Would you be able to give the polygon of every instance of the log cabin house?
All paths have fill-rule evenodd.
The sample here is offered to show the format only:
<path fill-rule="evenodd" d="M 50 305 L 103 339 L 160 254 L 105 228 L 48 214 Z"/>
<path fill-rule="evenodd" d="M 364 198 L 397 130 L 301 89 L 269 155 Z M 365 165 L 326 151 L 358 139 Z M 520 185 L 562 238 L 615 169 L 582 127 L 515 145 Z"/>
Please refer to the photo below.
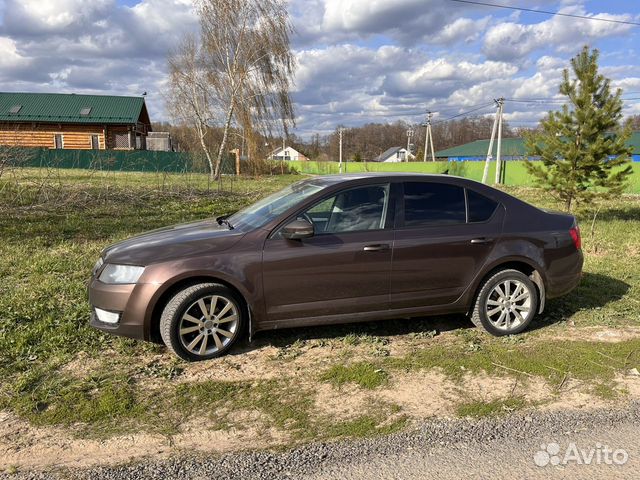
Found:
<path fill-rule="evenodd" d="M 146 136 L 151 130 L 150 120 L 143 97 L 33 93 L 0 93 L 0 146 L 35 147 L 54 149 L 100 149 L 129 150 L 146 148 Z"/>

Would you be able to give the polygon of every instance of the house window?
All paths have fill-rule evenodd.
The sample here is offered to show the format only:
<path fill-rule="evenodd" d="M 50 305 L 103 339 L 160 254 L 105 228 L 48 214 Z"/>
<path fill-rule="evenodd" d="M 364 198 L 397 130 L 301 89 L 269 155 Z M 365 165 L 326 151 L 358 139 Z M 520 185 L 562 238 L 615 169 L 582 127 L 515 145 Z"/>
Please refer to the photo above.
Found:
<path fill-rule="evenodd" d="M 94 134 L 90 136 L 91 140 L 91 149 L 96 150 L 100 149 L 99 140 L 99 136 L 95 134 Z"/>
<path fill-rule="evenodd" d="M 130 148 L 131 144 L 130 143 L 130 136 L 128 132 L 124 132 L 122 133 L 116 133 L 114 134 L 115 146 L 116 149 L 121 149 Z"/>
<path fill-rule="evenodd" d="M 61 134 L 55 134 L 54 137 L 54 148 L 57 149 L 62 149 L 64 148 L 63 135 Z"/>

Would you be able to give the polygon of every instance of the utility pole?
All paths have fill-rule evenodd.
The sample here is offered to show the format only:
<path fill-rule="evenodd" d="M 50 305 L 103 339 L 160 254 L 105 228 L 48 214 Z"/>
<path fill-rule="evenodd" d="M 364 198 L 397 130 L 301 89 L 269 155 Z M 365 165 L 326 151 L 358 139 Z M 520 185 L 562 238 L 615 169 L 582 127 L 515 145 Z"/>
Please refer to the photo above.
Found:
<path fill-rule="evenodd" d="M 483 185 L 487 183 L 488 179 L 490 164 L 493 158 L 492 151 L 493 153 L 493 146 L 494 140 L 496 133 L 500 108 L 500 104 L 499 100 L 494 99 L 497 108 L 496 113 L 494 120 L 489 146 L 486 158 L 482 181 Z"/>
<path fill-rule="evenodd" d="M 340 127 L 338 130 L 339 134 L 339 173 L 342 174 L 343 172 L 343 134 L 344 128 Z"/>
<path fill-rule="evenodd" d="M 498 184 L 502 183 L 502 172 L 503 166 L 501 158 L 501 151 L 502 129 L 504 98 L 501 97 L 497 100 L 498 104 L 498 128 L 497 139 L 496 164 L 496 168 L 495 183 Z"/>
<path fill-rule="evenodd" d="M 411 140 L 414 134 L 414 130 L 413 129 L 409 129 L 406 131 L 407 137 L 407 150 L 406 161 L 410 160 L 409 159 L 410 152 Z"/>
<path fill-rule="evenodd" d="M 426 131 L 424 152 L 423 161 L 426 162 L 427 158 L 428 147 L 430 144 L 431 150 L 432 161 L 435 162 L 435 153 L 433 145 L 433 137 L 431 127 L 432 112 L 427 110 L 427 115 L 425 123 L 422 124 L 422 126 L 426 127 Z"/>

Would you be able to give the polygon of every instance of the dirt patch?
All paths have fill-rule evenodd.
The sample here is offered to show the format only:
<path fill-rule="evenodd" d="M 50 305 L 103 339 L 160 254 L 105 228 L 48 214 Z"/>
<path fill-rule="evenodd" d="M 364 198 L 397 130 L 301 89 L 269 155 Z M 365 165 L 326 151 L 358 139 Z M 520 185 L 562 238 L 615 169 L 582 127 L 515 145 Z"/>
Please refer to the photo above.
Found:
<path fill-rule="evenodd" d="M 69 362 L 60 369 L 61 372 L 73 378 L 84 378 L 91 374 L 99 371 L 102 367 L 103 363 L 103 359 L 90 357 L 86 352 L 81 351 Z M 107 351 L 104 355 L 108 355 Z"/>
<path fill-rule="evenodd" d="M 82 467 L 120 464 L 152 455 L 156 458 L 164 458 L 184 450 L 193 452 L 195 450 L 220 454 L 227 452 L 278 446 L 286 443 L 288 439 L 285 434 L 276 430 L 252 427 L 242 430 L 235 429 L 225 430 L 204 430 L 201 423 L 195 422 L 184 425 L 180 432 L 170 437 L 158 434 L 138 433 L 112 437 L 104 440 L 76 438 L 71 435 L 69 431 L 58 428 L 34 428 L 27 423 L 5 412 L 0 412 L 0 471 L 14 467 L 20 469 L 37 469 L 57 467 Z"/>
<path fill-rule="evenodd" d="M 316 391 L 315 406 L 319 414 L 333 420 L 348 420 L 356 417 L 366 411 L 371 402 L 372 398 L 371 394 L 354 385 L 345 385 L 339 388 L 333 386 L 328 384 L 320 384 L 315 387 Z"/>
<path fill-rule="evenodd" d="M 616 375 L 616 382 L 623 390 L 627 391 L 629 397 L 635 399 L 640 398 L 640 377 L 634 373 L 637 369 L 632 373 L 628 373 L 624 375 Z"/>
<path fill-rule="evenodd" d="M 523 398 L 533 404 L 548 400 L 552 394 L 551 388 L 543 381 L 538 379 L 517 379 L 510 377 L 502 377 L 479 374 L 474 375 L 468 374 L 457 380 L 453 381 L 441 372 L 435 370 L 427 371 L 395 376 L 391 385 L 378 393 L 386 400 L 395 403 L 401 407 L 403 412 L 418 420 L 434 417 L 451 417 L 455 415 L 457 405 L 462 401 L 475 401 L 486 402 L 513 397 Z"/>
<path fill-rule="evenodd" d="M 635 327 L 629 326 L 627 327 L 613 328 L 593 327 L 569 328 L 564 331 L 553 332 L 553 339 L 561 341 L 586 341 L 595 342 L 618 343 L 625 341 L 632 340 L 640 337 L 640 327 Z"/>
<path fill-rule="evenodd" d="M 454 412 L 454 402 L 452 401 L 453 385 L 444 374 L 433 370 L 408 374 L 396 375 L 388 387 L 379 391 L 379 395 L 388 402 L 392 402 L 400 406 L 403 412 L 414 418 L 427 418 L 437 416 L 450 417 Z"/>
<path fill-rule="evenodd" d="M 590 390 L 591 385 L 585 383 L 574 379 L 566 379 L 560 390 L 553 390 L 546 402 L 539 406 L 540 410 L 550 411 L 569 410 L 599 409 L 608 406 L 611 402 L 595 396 Z"/>

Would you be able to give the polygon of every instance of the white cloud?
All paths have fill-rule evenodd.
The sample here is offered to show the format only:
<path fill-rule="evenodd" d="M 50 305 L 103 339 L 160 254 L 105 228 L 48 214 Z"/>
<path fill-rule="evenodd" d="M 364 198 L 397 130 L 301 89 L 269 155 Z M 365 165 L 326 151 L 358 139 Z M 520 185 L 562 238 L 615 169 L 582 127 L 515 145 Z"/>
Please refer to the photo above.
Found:
<path fill-rule="evenodd" d="M 561 72 L 581 43 L 591 39 L 636 34 L 624 26 L 556 17 L 531 25 L 521 24 L 520 14 L 435 0 L 290 0 L 289 7 L 297 33 L 292 38 L 298 61 L 294 96 L 300 134 L 333 130 L 337 124 L 358 125 L 370 121 L 421 120 L 427 107 L 440 112 L 440 118 L 467 110 L 499 96 L 518 99 L 556 97 Z M 199 28 L 191 0 L 141 0 L 133 6 L 122 5 L 118 0 L 0 0 L 0 90 L 53 91 L 88 93 L 137 94 L 147 90 L 152 119 L 166 119 L 162 94 L 166 79 L 166 55 L 184 33 Z M 632 65 L 635 47 L 629 43 L 624 50 L 610 49 L 602 54 L 603 71 L 626 91 L 640 91 L 640 67 Z M 510 102 L 505 112 L 514 122 L 538 118 L 549 105 Z M 582 7 L 566 6 L 564 12 L 583 13 Z M 546 55 L 536 59 L 537 50 L 543 50 Z M 478 114 L 494 112 L 492 106 Z"/>
<path fill-rule="evenodd" d="M 0 52 L 3 52 L 0 56 L 0 67 L 5 68 L 10 68 L 23 65 L 29 62 L 18 53 L 16 42 L 10 38 L 4 37 L 0 37 Z"/>
<path fill-rule="evenodd" d="M 510 22 L 501 23 L 490 28 L 485 37 L 483 51 L 488 58 L 498 60 L 512 61 L 520 59 L 534 51 L 543 48 L 552 48 L 562 52 L 573 52 L 581 44 L 600 38 L 623 35 L 629 32 L 634 27 L 630 25 L 619 24 L 558 16 L 553 17 L 540 23 L 528 25 Z M 560 9 L 560 12 L 591 16 L 595 18 L 602 18 L 620 20 L 632 20 L 632 15 L 588 14 L 582 6 L 571 6 Z"/>
<path fill-rule="evenodd" d="M 5 0 L 4 17 L 5 30 L 16 34 L 40 36 L 53 33 L 63 33 L 85 28 L 91 26 L 95 18 L 106 14 L 115 7 L 115 0 L 49 0 L 45 1 L 37 0 Z"/>
<path fill-rule="evenodd" d="M 388 36 L 403 45 L 412 46 L 427 40 L 438 43 L 452 43 L 473 38 L 486 24 L 486 20 L 475 21 L 470 19 L 460 18 L 465 9 L 463 5 L 437 0 L 311 0 L 294 0 L 291 5 L 295 13 L 296 27 L 301 36 L 299 40 L 302 44 L 315 43 L 333 44 L 344 41 L 352 42 L 378 35 Z M 461 29 L 466 27 L 469 31 L 459 36 Z M 450 22 L 455 22 L 454 27 L 447 29 Z"/>
<path fill-rule="evenodd" d="M 468 43 L 476 41 L 480 35 L 487 27 L 491 19 L 490 17 L 485 17 L 478 20 L 474 20 L 467 18 L 458 18 L 449 24 L 445 25 L 443 29 L 432 37 L 430 39 L 436 43 L 449 44 L 461 41 Z"/>

